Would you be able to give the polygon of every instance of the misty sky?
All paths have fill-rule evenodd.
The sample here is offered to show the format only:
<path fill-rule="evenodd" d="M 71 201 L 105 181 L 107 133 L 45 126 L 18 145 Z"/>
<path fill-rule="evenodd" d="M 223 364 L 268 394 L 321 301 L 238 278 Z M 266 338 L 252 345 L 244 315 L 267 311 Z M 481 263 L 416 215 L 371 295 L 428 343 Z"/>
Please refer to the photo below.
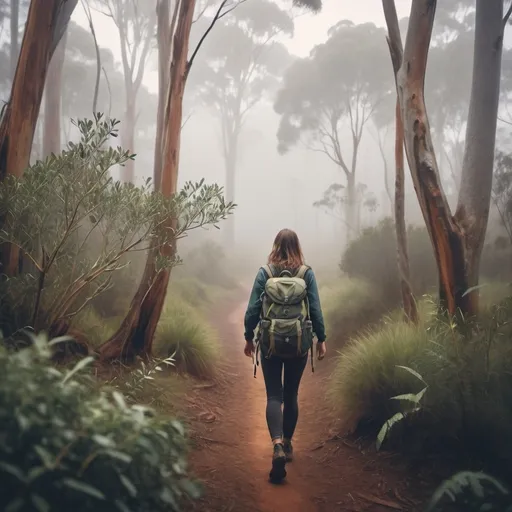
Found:
<path fill-rule="evenodd" d="M 291 53 L 300 56 L 306 56 L 314 46 L 326 40 L 328 29 L 337 22 L 343 19 L 348 19 L 356 23 L 371 22 L 384 27 L 384 20 L 381 0 L 324 0 L 324 7 L 321 13 L 317 14 L 307 13 L 298 16 L 295 21 L 295 33 L 293 38 L 289 38 L 283 41 Z M 110 19 L 97 12 L 92 12 L 100 46 L 110 48 L 118 60 L 120 60 L 120 50 L 118 33 Z M 157 72 L 147 70 L 144 82 L 151 91 L 157 92 Z M 395 0 L 399 18 L 408 15 L 411 4 L 410 0 Z M 73 20 L 88 28 L 88 22 L 80 3 L 72 16 Z M 299 13 L 299 9 L 293 9 L 294 12 Z M 291 0 L 287 3 L 291 4 Z"/>
<path fill-rule="evenodd" d="M 237 245 L 249 249 L 247 257 L 256 261 L 266 255 L 276 231 L 284 227 L 295 229 L 301 238 L 310 262 L 338 263 L 344 239 L 344 229 L 337 218 L 313 207 L 313 202 L 321 198 L 324 191 L 331 183 L 344 183 L 344 177 L 338 168 L 323 155 L 297 147 L 284 156 L 278 155 L 276 134 L 279 119 L 269 104 L 261 104 L 250 113 L 250 121 L 242 135 L 237 169 L 236 214 L 236 227 Z M 282 40 L 292 54 L 305 57 L 315 45 L 325 42 L 329 28 L 345 18 L 357 23 L 371 22 L 384 27 L 381 0 L 324 0 L 323 12 L 316 14 L 293 9 L 296 14 L 294 37 Z M 203 111 L 196 111 L 183 132 L 180 171 L 180 182 L 204 178 L 223 184 L 225 176 L 217 121 Z M 363 224 L 373 224 L 384 214 L 389 214 L 389 202 L 383 195 L 382 161 L 372 134 L 367 133 L 362 142 L 361 153 L 365 155 L 361 160 L 358 171 L 358 180 L 366 184 L 376 195 L 381 207 L 377 213 L 364 212 Z M 109 18 L 98 12 L 93 12 L 94 20 L 100 46 L 109 47 L 120 62 L 120 49 L 117 29 Z M 147 65 L 143 81 L 150 91 L 157 93 L 157 71 Z M 152 148 L 135 147 L 139 162 L 152 159 Z M 410 0 L 396 0 L 399 17 L 407 16 L 410 9 Z M 72 19 L 87 28 L 89 24 L 79 3 Z M 151 168 L 141 170 L 140 163 L 136 168 L 136 178 L 141 179 L 151 175 Z M 290 189 L 291 193 L 283 197 L 282 189 Z M 291 5 L 291 0 L 285 0 L 280 5 Z M 415 194 L 411 186 L 407 194 Z"/>

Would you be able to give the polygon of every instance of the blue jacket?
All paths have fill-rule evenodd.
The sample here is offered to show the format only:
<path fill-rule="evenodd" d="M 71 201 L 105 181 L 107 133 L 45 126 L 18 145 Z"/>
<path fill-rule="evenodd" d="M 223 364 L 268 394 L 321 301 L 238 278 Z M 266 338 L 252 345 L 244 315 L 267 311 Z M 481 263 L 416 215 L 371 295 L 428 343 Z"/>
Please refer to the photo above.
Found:
<path fill-rule="evenodd" d="M 253 341 L 254 337 L 254 332 L 259 322 L 262 305 L 262 296 L 268 276 L 264 269 L 261 267 L 255 279 L 245 316 L 244 322 L 245 328 L 245 341 Z M 316 335 L 319 342 L 324 342 L 326 338 L 324 322 L 316 279 L 312 269 L 308 269 L 305 274 L 304 278 L 307 288 L 307 293 L 313 330 Z"/>

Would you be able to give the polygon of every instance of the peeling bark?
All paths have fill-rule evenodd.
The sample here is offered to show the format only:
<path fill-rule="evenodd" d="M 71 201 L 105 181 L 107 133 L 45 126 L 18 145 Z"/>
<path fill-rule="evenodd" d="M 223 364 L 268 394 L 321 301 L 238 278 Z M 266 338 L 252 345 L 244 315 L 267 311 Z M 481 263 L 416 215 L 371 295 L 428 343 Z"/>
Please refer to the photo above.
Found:
<path fill-rule="evenodd" d="M 141 284 L 118 331 L 104 344 L 100 347 L 100 355 L 104 360 L 119 359 L 130 359 L 137 355 L 150 356 L 154 336 L 164 303 L 171 270 L 157 270 L 155 266 L 156 251 L 150 249 Z M 179 3 L 176 7 L 179 11 L 173 36 L 172 55 L 166 105 L 163 123 L 162 141 L 155 142 L 163 148 L 163 163 L 160 188 L 162 194 L 170 199 L 177 191 L 183 99 L 189 68 L 187 59 L 189 40 L 196 0 L 187 0 Z M 162 247 L 162 255 L 171 257 L 175 254 L 176 244 Z M 169 229 L 175 227 L 176 219 L 169 219 Z"/>
<path fill-rule="evenodd" d="M 477 0 L 473 77 L 461 187 L 456 215 L 452 215 L 442 188 L 424 100 L 424 82 L 428 55 L 436 7 L 436 0 L 416 0 L 412 4 L 404 55 L 397 77 L 397 87 L 405 133 L 405 147 L 417 196 L 433 246 L 439 273 L 439 295 L 441 303 L 451 315 L 475 316 L 478 312 L 478 289 L 473 289 L 478 283 L 479 265 L 487 224 L 490 203 L 501 68 L 501 58 L 504 27 L 507 21 L 503 17 L 503 2 L 499 0 Z M 383 0 L 384 11 L 389 14 L 394 8 L 394 0 Z M 387 16 L 390 41 L 397 38 Z"/>
<path fill-rule="evenodd" d="M 395 121 L 395 193 L 394 208 L 397 245 L 397 260 L 399 272 L 402 300 L 405 314 L 407 319 L 415 323 L 418 321 L 418 315 L 417 306 L 411 285 L 407 240 L 407 233 L 405 219 L 405 191 L 404 168 L 404 128 L 401 115 L 400 102 L 397 94 Z M 382 0 L 389 33 L 388 42 L 395 78 L 402 64 L 403 56 L 402 41 L 394 1 Z"/>

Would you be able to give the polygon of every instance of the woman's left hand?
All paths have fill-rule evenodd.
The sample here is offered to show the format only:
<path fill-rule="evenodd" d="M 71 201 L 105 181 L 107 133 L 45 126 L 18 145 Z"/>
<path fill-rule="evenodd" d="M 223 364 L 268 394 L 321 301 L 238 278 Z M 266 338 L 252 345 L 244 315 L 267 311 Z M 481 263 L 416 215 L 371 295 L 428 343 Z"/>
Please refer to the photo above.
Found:
<path fill-rule="evenodd" d="M 244 349 L 244 354 L 248 357 L 252 357 L 253 351 L 254 353 L 254 346 L 253 342 L 246 341 L 246 343 Z"/>

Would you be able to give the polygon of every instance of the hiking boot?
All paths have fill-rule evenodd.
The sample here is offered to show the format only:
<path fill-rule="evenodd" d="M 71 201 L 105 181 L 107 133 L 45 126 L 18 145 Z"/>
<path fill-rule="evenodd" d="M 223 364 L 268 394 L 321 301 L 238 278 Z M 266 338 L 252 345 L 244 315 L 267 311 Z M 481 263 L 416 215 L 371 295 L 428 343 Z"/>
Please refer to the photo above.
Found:
<path fill-rule="evenodd" d="M 285 467 L 286 463 L 286 458 L 282 443 L 274 444 L 274 448 L 272 460 L 272 468 L 269 474 L 269 478 L 272 483 L 280 483 L 286 476 L 286 471 Z"/>
<path fill-rule="evenodd" d="M 291 462 L 293 459 L 293 448 L 292 444 L 290 440 L 285 439 L 284 441 L 283 448 L 287 462 Z"/>

